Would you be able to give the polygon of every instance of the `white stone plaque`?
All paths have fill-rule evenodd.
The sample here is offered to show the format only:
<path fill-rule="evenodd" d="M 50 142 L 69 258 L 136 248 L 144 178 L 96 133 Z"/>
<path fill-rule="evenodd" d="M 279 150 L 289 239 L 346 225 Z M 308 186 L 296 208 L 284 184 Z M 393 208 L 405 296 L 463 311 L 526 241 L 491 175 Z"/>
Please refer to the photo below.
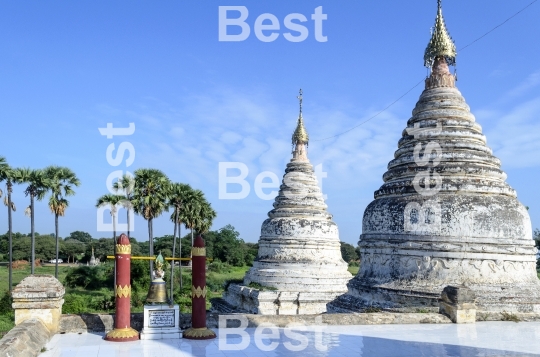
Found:
<path fill-rule="evenodd" d="M 175 327 L 175 310 L 149 310 L 149 321 L 148 326 L 153 328 L 154 327 Z"/>

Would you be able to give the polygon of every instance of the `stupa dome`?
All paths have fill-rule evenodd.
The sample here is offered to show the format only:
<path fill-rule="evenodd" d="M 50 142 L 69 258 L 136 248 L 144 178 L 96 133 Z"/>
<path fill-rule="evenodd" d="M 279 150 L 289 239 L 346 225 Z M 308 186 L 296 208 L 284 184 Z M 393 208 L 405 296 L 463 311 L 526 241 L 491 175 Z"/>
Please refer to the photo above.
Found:
<path fill-rule="evenodd" d="M 487 145 L 486 138 L 465 100 L 455 85 L 455 78 L 447 65 L 455 63 L 455 48 L 445 29 L 440 2 L 435 27 L 425 58 L 432 72 L 398 143 L 398 148 L 383 177 L 384 183 L 374 194 L 374 199 L 365 210 L 359 244 L 361 251 L 361 267 L 358 275 L 348 283 L 349 293 L 334 303 L 336 309 L 355 310 L 372 305 L 388 308 L 404 309 L 421 306 L 435 307 L 444 287 L 450 285 L 465 285 L 476 293 L 478 309 L 486 311 L 505 311 L 540 312 L 540 285 L 536 271 L 536 253 L 528 210 L 517 200 L 516 191 L 505 182 L 507 175 L 501 170 L 501 162 Z"/>
<path fill-rule="evenodd" d="M 242 285 L 231 284 L 224 294 L 224 299 L 228 304 L 252 313 L 265 314 L 313 314 L 326 312 L 326 304 L 347 291 L 347 282 L 353 277 L 348 271 L 348 264 L 342 259 L 338 228 L 327 209 L 312 166 L 307 156 L 308 135 L 303 120 L 301 110 L 293 136 L 294 150 L 292 159 L 287 165 L 282 184 L 268 217 L 262 224 L 258 255 L 245 277 Z M 299 96 L 301 104 L 303 95 Z"/>

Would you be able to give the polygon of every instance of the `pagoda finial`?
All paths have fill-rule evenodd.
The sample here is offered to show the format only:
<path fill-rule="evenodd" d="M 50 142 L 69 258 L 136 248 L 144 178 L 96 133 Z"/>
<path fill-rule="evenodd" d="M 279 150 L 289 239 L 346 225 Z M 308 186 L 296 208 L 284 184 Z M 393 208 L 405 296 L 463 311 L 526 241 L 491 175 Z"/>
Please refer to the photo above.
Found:
<path fill-rule="evenodd" d="M 445 58 L 448 65 L 455 65 L 457 51 L 453 40 L 447 31 L 442 12 L 442 7 L 441 0 L 437 0 L 438 4 L 438 10 L 434 27 L 432 31 L 432 35 L 424 55 L 424 66 L 431 68 L 436 58 L 441 57 Z"/>
<path fill-rule="evenodd" d="M 301 88 L 297 97 L 299 101 L 300 109 L 297 125 L 292 137 L 292 143 L 293 145 L 304 144 L 308 144 L 309 138 L 308 134 L 304 126 L 302 112 L 303 96 L 303 92 Z"/>
<path fill-rule="evenodd" d="M 302 112 L 303 96 L 303 92 L 301 88 L 299 91 L 299 96 L 297 96 L 298 101 L 299 99 L 300 116 L 302 116 Z"/>

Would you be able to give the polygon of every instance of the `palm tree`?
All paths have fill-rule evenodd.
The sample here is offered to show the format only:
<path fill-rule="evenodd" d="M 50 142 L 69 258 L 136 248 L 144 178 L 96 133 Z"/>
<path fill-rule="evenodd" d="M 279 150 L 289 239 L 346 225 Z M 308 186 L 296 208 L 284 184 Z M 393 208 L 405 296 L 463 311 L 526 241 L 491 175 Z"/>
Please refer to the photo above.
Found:
<path fill-rule="evenodd" d="M 132 208 L 132 201 L 134 197 L 134 190 L 135 182 L 133 176 L 125 174 L 117 181 L 113 185 L 113 189 L 123 197 L 122 203 L 123 207 L 127 209 L 127 235 L 130 239 L 130 211 Z"/>
<path fill-rule="evenodd" d="M 198 234 L 203 234 L 209 231 L 212 225 L 214 219 L 216 218 L 217 214 L 212 208 L 208 201 L 204 200 L 200 208 L 199 214 L 197 218 L 196 226 L 195 228 Z"/>
<path fill-rule="evenodd" d="M 30 206 L 26 207 L 25 214 L 30 215 L 31 221 L 31 274 L 34 274 L 35 262 L 35 238 L 34 215 L 35 211 L 34 206 L 34 202 L 37 198 L 38 202 L 44 198 L 50 185 L 50 181 L 46 176 L 43 170 L 37 169 L 21 168 L 13 171 L 13 182 L 18 183 L 23 183 L 28 185 L 24 192 L 26 196 L 30 196 Z"/>
<path fill-rule="evenodd" d="M 197 220 L 197 215 L 199 214 L 200 206 L 204 199 L 204 193 L 200 190 L 192 190 L 188 196 L 183 209 L 180 220 L 185 224 L 186 229 L 190 229 L 191 233 L 191 246 L 193 246 L 194 240 L 194 231 Z M 191 267 L 191 261 L 192 257 L 190 253 L 190 259 L 189 264 Z"/>
<path fill-rule="evenodd" d="M 192 245 L 193 247 L 194 239 L 194 233 L 195 229 L 199 233 L 206 233 L 211 226 L 213 220 L 216 216 L 216 212 L 212 209 L 210 204 L 206 199 L 203 192 L 199 190 L 193 190 L 192 193 L 188 198 L 186 202 L 182 213 L 181 218 L 185 226 L 191 231 Z M 189 258 L 192 258 L 191 254 Z"/>
<path fill-rule="evenodd" d="M 134 182 L 135 181 L 132 203 L 135 212 L 143 217 L 148 222 L 149 244 L 149 256 L 154 256 L 153 243 L 153 219 L 161 215 L 164 211 L 168 211 L 168 207 L 167 202 L 170 182 L 166 175 L 161 171 L 156 169 L 138 169 L 135 172 Z M 153 270 L 153 261 L 150 259 L 150 271 L 151 277 Z"/>
<path fill-rule="evenodd" d="M 50 166 L 44 169 L 44 172 L 49 181 L 49 186 L 48 188 L 51 192 L 51 196 L 49 200 L 49 207 L 51 211 L 55 216 L 56 255 L 55 270 L 55 277 L 58 278 L 59 241 L 59 223 L 58 218 L 65 215 L 65 211 L 69 205 L 69 201 L 65 197 L 74 195 L 75 193 L 73 186 L 78 187 L 80 182 L 76 175 L 68 167 Z"/>
<path fill-rule="evenodd" d="M 188 184 L 172 183 L 169 192 L 169 206 L 173 208 L 173 212 L 171 215 L 171 219 L 174 223 L 173 246 L 172 255 L 173 261 L 172 259 L 173 264 L 171 266 L 171 288 L 170 297 L 173 302 L 173 289 L 174 267 L 174 260 L 176 248 L 177 227 L 178 229 L 178 235 L 180 243 L 180 253 L 179 255 L 181 259 L 181 226 L 182 222 L 180 219 L 180 213 L 183 208 L 184 204 L 192 190 L 192 188 Z M 180 274 L 181 288 L 182 286 L 182 275 L 181 260 L 180 262 Z"/>
<path fill-rule="evenodd" d="M 16 209 L 14 202 L 12 202 L 11 198 L 13 182 L 13 171 L 7 163 L 5 157 L 0 157 L 0 181 L 6 181 L 6 197 L 4 197 L 4 203 L 8 209 L 8 233 L 9 255 L 9 271 L 8 276 L 9 290 L 10 294 L 12 290 L 12 256 L 13 252 L 12 241 L 12 211 L 15 211 Z M 0 198 L 4 194 L 0 188 Z"/>
<path fill-rule="evenodd" d="M 124 196 L 120 195 L 106 194 L 98 198 L 96 205 L 97 208 L 102 207 L 109 206 L 113 224 L 113 238 L 114 254 L 116 257 L 116 234 L 117 210 L 117 206 L 123 199 L 124 201 Z M 116 259 L 115 257 L 114 274 L 114 285 L 116 288 Z"/>

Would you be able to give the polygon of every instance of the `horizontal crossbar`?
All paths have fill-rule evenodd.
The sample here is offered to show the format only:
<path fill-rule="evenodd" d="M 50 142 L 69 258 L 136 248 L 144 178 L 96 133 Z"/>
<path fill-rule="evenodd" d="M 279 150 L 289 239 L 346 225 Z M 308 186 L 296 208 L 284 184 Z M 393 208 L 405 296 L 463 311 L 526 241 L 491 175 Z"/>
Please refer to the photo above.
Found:
<path fill-rule="evenodd" d="M 155 260 L 156 258 L 157 257 L 139 256 L 132 256 L 131 259 L 134 260 Z M 167 257 L 169 258 L 164 258 L 165 260 L 170 261 L 172 260 L 177 261 L 189 261 L 192 259 L 190 258 L 173 258 Z M 115 259 L 115 256 L 107 256 L 107 259 Z M 214 259 L 207 258 L 206 260 L 208 261 L 212 261 Z"/>

